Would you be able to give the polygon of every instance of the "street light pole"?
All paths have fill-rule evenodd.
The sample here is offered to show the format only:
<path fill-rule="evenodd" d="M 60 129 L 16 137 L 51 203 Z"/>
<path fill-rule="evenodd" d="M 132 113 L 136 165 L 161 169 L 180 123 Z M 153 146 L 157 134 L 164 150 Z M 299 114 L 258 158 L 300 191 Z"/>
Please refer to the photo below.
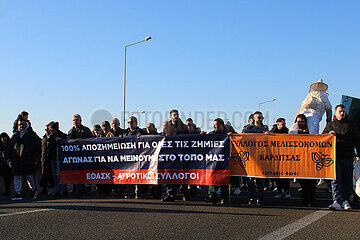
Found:
<path fill-rule="evenodd" d="M 276 99 L 273 99 L 271 100 L 259 103 L 259 112 L 260 110 L 260 105 L 263 104 L 271 102 L 276 101 Z"/>
<path fill-rule="evenodd" d="M 126 62 L 127 56 L 127 47 L 143 42 L 148 41 L 152 38 L 148 36 L 143 40 L 133 43 L 130 44 L 125 46 L 125 51 L 124 58 L 125 56 L 124 63 L 124 81 L 123 98 L 123 127 L 126 128 L 126 118 L 125 114 L 126 110 L 126 69 L 127 69 L 126 65 L 127 61 Z"/>
<path fill-rule="evenodd" d="M 124 66 L 124 78 L 123 85 L 124 83 L 123 92 L 123 128 L 126 129 L 125 120 L 125 112 L 126 106 L 125 108 L 126 94 L 125 96 L 126 92 L 126 54 L 127 46 L 125 46 L 125 52 L 124 57 L 125 55 Z"/>

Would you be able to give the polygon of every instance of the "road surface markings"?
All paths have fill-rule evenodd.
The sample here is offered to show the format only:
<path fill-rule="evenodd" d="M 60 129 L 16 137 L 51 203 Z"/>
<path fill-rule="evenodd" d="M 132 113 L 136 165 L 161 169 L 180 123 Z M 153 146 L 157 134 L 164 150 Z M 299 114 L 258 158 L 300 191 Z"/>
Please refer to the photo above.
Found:
<path fill-rule="evenodd" d="M 0 214 L 0 217 L 6 216 L 17 215 L 31 213 L 41 212 L 53 210 L 55 209 L 39 209 L 37 210 L 26 211 L 18 212 L 8 213 L 4 214 Z"/>
<path fill-rule="evenodd" d="M 323 217 L 332 212 L 333 211 L 331 211 L 327 209 L 323 209 L 312 213 L 296 221 L 276 230 L 275 231 L 260 238 L 257 240 L 277 240 L 284 239 L 289 236 L 302 229 Z"/>

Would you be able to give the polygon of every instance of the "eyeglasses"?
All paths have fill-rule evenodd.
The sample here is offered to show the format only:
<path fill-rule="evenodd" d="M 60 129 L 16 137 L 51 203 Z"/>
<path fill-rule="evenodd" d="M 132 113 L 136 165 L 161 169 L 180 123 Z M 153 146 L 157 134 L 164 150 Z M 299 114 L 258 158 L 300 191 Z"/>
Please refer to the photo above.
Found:
<path fill-rule="evenodd" d="M 27 124 L 23 123 L 20 123 L 19 126 L 25 126 Z"/>
<path fill-rule="evenodd" d="M 128 121 L 128 125 L 129 124 L 133 123 L 133 121 Z"/>

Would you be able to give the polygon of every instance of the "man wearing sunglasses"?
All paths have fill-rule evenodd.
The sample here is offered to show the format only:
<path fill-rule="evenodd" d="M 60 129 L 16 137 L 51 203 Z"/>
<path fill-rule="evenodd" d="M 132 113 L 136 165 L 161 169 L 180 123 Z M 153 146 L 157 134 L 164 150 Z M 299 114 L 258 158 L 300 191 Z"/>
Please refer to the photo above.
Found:
<path fill-rule="evenodd" d="M 124 196 L 126 191 L 128 193 L 126 197 L 134 197 L 134 192 L 135 194 L 135 198 L 137 199 L 141 198 L 141 195 L 147 191 L 148 186 L 144 185 L 122 185 L 119 187 L 120 195 Z M 124 137 L 129 136 L 135 136 L 148 135 L 146 131 L 138 127 L 138 121 L 136 117 L 132 116 L 128 118 L 128 125 L 129 127 L 125 130 L 123 135 Z"/>
<path fill-rule="evenodd" d="M 264 179 L 260 178 L 256 178 L 250 177 L 248 180 L 249 196 L 249 200 L 248 204 L 251 205 L 263 206 L 264 190 Z M 249 126 L 245 131 L 245 133 L 263 133 L 268 134 L 270 133 L 267 126 L 263 124 L 263 119 L 264 119 L 263 115 L 260 111 L 256 111 L 253 116 L 254 124 Z M 256 182 L 257 187 L 258 191 L 256 195 L 255 180 Z"/>
<path fill-rule="evenodd" d="M 129 126 L 124 132 L 123 136 L 134 136 L 147 135 L 147 132 L 144 130 L 138 127 L 138 121 L 136 117 L 132 116 L 128 118 L 128 126 Z"/>

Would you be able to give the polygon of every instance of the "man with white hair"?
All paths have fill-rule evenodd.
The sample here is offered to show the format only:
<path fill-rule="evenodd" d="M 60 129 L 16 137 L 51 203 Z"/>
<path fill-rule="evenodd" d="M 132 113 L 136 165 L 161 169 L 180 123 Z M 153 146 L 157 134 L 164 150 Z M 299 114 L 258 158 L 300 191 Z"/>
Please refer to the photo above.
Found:
<path fill-rule="evenodd" d="M 323 79 L 320 79 L 316 82 L 311 84 L 309 92 L 307 96 L 302 103 L 300 109 L 296 115 L 302 114 L 306 115 L 308 127 L 310 134 L 319 134 L 319 124 L 322 119 L 323 114 L 324 114 L 326 110 L 326 122 L 330 122 L 332 117 L 332 107 L 330 102 L 328 98 L 328 84 L 323 83 Z M 289 133 L 295 133 L 298 131 L 296 122 L 289 128 Z"/>
<path fill-rule="evenodd" d="M 111 128 L 109 132 L 106 136 L 107 137 L 122 137 L 122 136 L 124 132 L 124 130 L 120 128 L 120 123 L 118 118 L 112 118 L 110 122 L 111 126 Z"/>
<path fill-rule="evenodd" d="M 73 127 L 70 129 L 68 135 L 68 139 L 81 139 L 92 138 L 93 136 L 90 129 L 82 124 L 82 120 L 80 115 L 78 114 L 76 114 L 72 116 Z M 74 196 L 74 198 L 82 198 L 85 189 L 85 185 L 83 184 L 77 184 L 76 187 L 76 192 Z"/>

